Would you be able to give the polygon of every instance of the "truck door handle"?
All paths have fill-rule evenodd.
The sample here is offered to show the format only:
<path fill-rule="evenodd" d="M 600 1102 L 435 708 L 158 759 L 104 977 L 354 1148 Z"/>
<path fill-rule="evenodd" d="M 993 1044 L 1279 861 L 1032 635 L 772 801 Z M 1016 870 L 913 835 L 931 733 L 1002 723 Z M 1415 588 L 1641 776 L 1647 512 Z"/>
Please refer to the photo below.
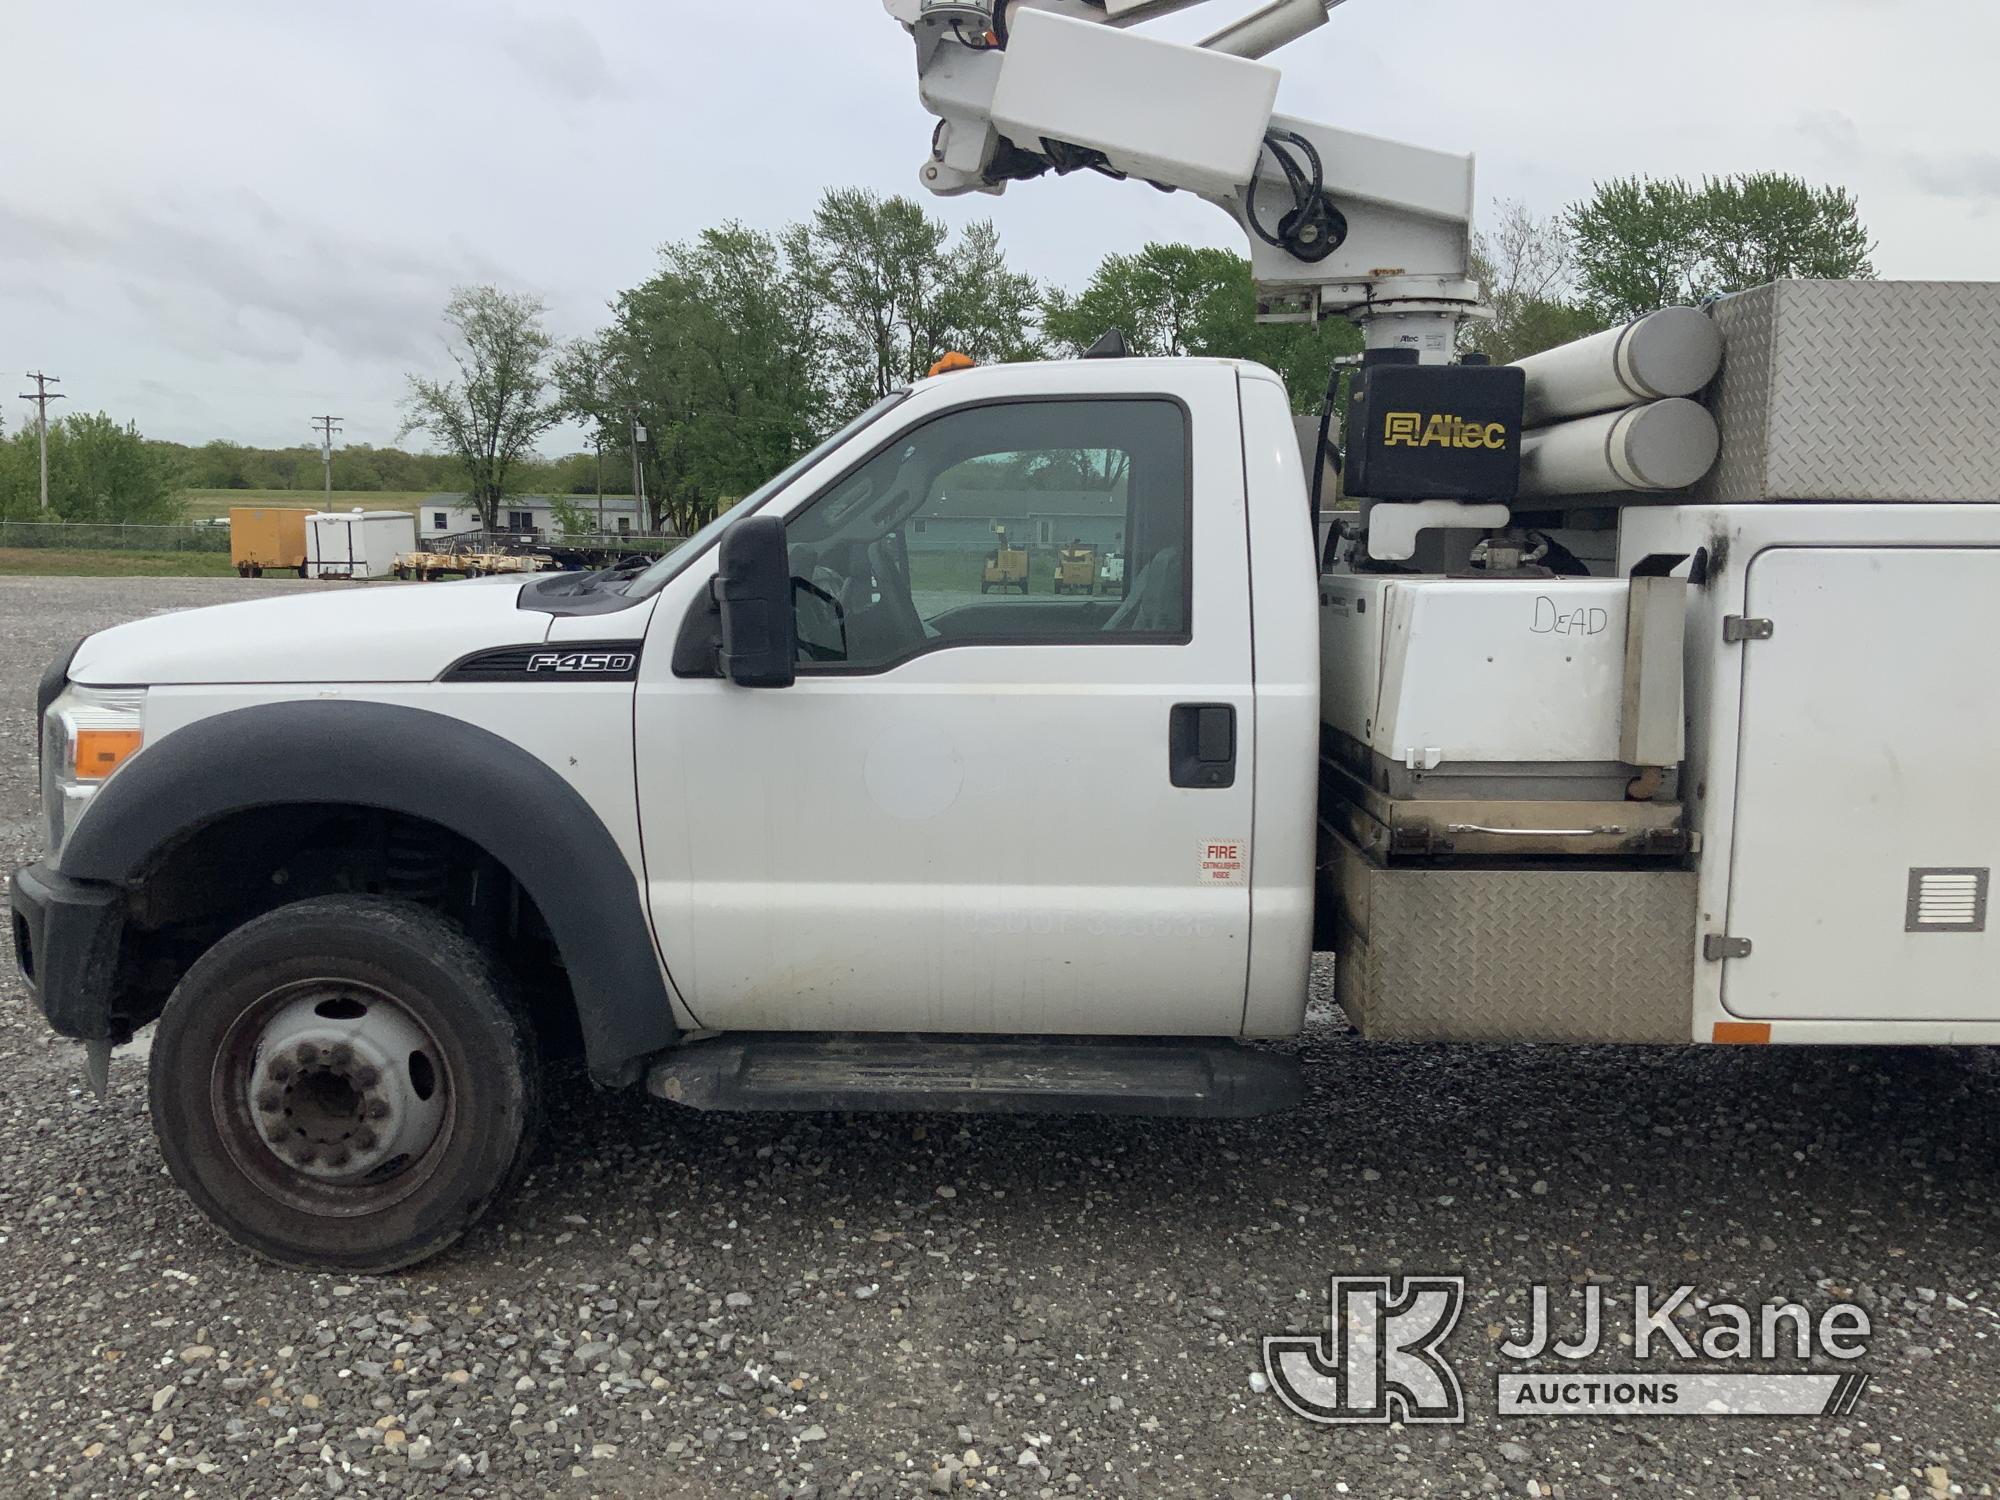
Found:
<path fill-rule="evenodd" d="M 1236 758 L 1236 709 L 1230 704 L 1182 704 L 1172 707 L 1170 719 L 1170 779 L 1172 786 L 1201 789 L 1222 789 L 1234 786 Z"/>

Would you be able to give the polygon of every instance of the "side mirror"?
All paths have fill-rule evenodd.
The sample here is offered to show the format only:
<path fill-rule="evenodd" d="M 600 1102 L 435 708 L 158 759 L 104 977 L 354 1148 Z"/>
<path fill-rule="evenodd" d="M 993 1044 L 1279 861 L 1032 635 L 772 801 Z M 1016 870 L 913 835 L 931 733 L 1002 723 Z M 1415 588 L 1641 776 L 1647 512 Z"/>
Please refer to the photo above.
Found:
<path fill-rule="evenodd" d="M 783 520 L 774 516 L 752 515 L 732 524 L 720 540 L 718 573 L 713 586 L 720 616 L 720 649 L 717 663 L 731 682 L 748 687 L 789 687 L 795 682 L 796 635 L 789 558 Z"/>

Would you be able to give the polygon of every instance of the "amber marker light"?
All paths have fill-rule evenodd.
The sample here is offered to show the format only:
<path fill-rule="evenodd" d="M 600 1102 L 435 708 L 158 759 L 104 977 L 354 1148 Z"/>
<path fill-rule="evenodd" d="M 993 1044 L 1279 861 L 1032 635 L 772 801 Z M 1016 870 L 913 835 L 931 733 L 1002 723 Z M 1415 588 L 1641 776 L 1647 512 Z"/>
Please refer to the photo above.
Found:
<path fill-rule="evenodd" d="M 140 749 L 143 743 L 143 731 L 132 729 L 79 728 L 75 734 L 72 771 L 78 781 L 100 781 L 110 776 L 123 762 Z"/>

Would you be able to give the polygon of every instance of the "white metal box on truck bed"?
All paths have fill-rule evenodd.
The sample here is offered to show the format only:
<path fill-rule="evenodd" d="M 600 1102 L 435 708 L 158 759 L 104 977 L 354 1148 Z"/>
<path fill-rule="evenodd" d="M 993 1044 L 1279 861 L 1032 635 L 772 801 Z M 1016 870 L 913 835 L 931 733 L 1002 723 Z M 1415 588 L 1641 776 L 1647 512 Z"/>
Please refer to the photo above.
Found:
<path fill-rule="evenodd" d="M 1553 578 L 1531 589 L 1514 580 L 1360 575 L 1327 577 L 1321 582 L 1322 723 L 1411 772 L 1456 771 L 1469 763 L 1558 766 L 1618 762 L 1629 587 L 1619 578 Z"/>

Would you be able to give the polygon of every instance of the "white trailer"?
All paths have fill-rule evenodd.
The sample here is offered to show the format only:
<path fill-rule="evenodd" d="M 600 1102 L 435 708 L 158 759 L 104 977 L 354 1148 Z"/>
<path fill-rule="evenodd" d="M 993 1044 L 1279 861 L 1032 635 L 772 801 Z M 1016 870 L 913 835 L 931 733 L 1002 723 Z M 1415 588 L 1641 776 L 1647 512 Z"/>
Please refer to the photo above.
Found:
<path fill-rule="evenodd" d="M 326 579 L 363 579 L 390 576 L 397 556 L 416 549 L 416 525 L 413 513 L 398 511 L 371 511 L 358 508 L 347 512 L 314 512 L 306 518 L 307 536 L 306 577 Z"/>

